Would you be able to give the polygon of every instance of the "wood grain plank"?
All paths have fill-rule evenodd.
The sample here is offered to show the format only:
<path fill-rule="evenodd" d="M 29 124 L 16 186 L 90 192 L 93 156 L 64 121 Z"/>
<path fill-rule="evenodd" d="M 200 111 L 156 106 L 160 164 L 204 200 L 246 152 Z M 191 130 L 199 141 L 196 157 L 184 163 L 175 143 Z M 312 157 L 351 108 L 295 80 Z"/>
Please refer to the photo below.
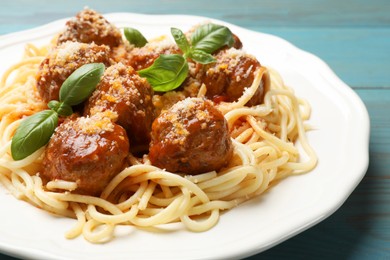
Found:
<path fill-rule="evenodd" d="M 317 0 L 313 1 L 297 0 L 292 2 L 288 0 L 264 0 L 260 1 L 250 0 L 218 0 L 210 1 L 206 0 L 188 1 L 169 0 L 123 1 L 119 0 L 101 1 L 94 1 L 62 0 L 56 1 L 44 0 L 36 1 L 32 4 L 27 0 L 19 0 L 15 1 L 7 1 L 3 6 L 3 13 L 0 17 L 13 18 L 16 23 L 22 17 L 33 23 L 37 21 L 36 17 L 47 21 L 54 16 L 57 18 L 69 16 L 87 5 L 102 12 L 111 12 L 118 11 L 147 13 L 151 14 L 162 13 L 175 13 L 207 16 L 222 19 L 246 27 L 254 24 L 266 26 L 279 26 L 298 27 L 310 25 L 315 27 L 322 26 L 342 26 L 353 27 L 360 26 L 381 27 L 390 25 L 390 18 L 388 14 L 390 7 L 390 2 L 386 0 L 373 0 L 369 1 L 359 0 Z"/>
<path fill-rule="evenodd" d="M 370 88 L 374 87 L 385 88 L 390 88 L 390 50 L 390 28 L 320 28 L 294 28 L 278 28 L 252 27 L 253 30 L 273 34 L 285 39 L 300 48 L 316 55 L 326 62 L 335 72 L 339 77 L 349 85 L 355 88 Z"/>

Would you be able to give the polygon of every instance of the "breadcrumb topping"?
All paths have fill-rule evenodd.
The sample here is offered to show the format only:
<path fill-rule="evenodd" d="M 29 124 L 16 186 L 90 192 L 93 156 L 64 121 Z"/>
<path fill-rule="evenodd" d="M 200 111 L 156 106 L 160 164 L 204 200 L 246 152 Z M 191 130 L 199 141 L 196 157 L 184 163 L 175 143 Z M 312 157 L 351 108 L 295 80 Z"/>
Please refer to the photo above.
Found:
<path fill-rule="evenodd" d="M 165 137 L 166 140 L 170 140 L 176 143 L 183 144 L 186 142 L 186 138 L 190 133 L 187 129 L 192 120 L 194 120 L 200 124 L 202 129 L 206 128 L 212 117 L 207 109 L 205 109 L 206 105 L 205 103 L 208 102 L 212 105 L 210 101 L 199 98 L 187 98 L 180 101 L 175 104 L 168 110 L 163 112 L 163 115 L 158 118 L 163 124 L 172 125 L 169 133 Z"/>
<path fill-rule="evenodd" d="M 69 20 L 66 24 L 66 29 L 59 35 L 57 43 L 60 44 L 67 41 L 73 41 L 87 43 L 91 43 L 93 42 L 99 45 L 103 44 L 112 47 L 116 47 L 122 43 L 122 35 L 118 28 L 112 24 L 107 21 L 102 15 L 91 9 L 85 8 L 74 17 Z"/>
<path fill-rule="evenodd" d="M 104 132 L 113 132 L 114 130 L 114 124 L 112 123 L 118 116 L 116 113 L 108 110 L 103 112 L 97 113 L 91 116 L 81 117 L 77 118 L 74 123 L 73 125 L 73 129 L 77 131 L 81 131 L 83 133 L 90 135 L 100 134 Z"/>

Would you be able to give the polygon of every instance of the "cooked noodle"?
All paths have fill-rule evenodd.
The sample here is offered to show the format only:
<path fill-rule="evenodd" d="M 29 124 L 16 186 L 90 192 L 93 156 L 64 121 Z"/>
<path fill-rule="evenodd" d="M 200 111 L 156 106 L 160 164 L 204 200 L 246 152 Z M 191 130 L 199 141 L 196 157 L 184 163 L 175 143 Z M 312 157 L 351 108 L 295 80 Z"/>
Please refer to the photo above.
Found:
<path fill-rule="evenodd" d="M 229 103 L 221 103 L 218 107 L 225 115 L 233 138 L 234 154 L 228 166 L 219 172 L 214 171 L 198 175 L 188 176 L 169 172 L 151 165 L 147 157 L 141 159 L 129 154 L 129 162 L 133 165 L 125 169 L 113 178 L 99 197 L 74 194 L 69 192 L 77 188 L 76 182 L 52 181 L 45 184 L 39 176 L 44 149 L 40 149 L 30 156 L 20 161 L 13 161 L 10 152 L 11 139 L 21 119 L 46 108 L 46 104 L 37 95 L 35 76 L 39 65 L 47 54 L 48 47 L 40 48 L 28 43 L 23 60 L 10 67 L 2 76 L 0 90 L 0 181 L 16 198 L 27 201 L 35 206 L 56 214 L 77 219 L 77 223 L 66 234 L 66 238 L 75 238 L 82 234 L 89 241 L 95 243 L 107 242 L 114 236 L 115 226 L 124 225 L 147 227 L 174 222 L 181 222 L 187 229 L 198 232 L 208 230 L 218 222 L 221 211 L 233 208 L 245 201 L 266 191 L 275 181 L 290 175 L 308 172 L 316 166 L 317 158 L 307 140 L 305 131 L 310 128 L 303 122 L 310 117 L 310 107 L 308 103 L 296 97 L 292 90 L 285 85 L 277 72 L 263 67 L 257 72 L 254 82 L 237 102 Z M 252 107 L 243 106 L 254 94 L 263 75 L 268 73 L 271 80 L 271 88 L 265 96 L 264 104 Z M 203 97 L 207 91 L 203 85 L 197 95 Z M 303 150 L 304 158 L 297 146 L 298 141 Z"/>

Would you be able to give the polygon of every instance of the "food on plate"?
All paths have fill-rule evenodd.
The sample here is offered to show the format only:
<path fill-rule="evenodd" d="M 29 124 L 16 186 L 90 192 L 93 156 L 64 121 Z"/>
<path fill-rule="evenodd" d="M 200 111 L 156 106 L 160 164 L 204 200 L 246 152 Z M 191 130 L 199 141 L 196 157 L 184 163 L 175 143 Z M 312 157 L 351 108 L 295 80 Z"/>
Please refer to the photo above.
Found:
<path fill-rule="evenodd" d="M 139 76 L 135 70 L 130 66 L 126 66 L 121 63 L 117 63 L 107 68 L 96 89 L 86 103 L 84 111 L 84 115 L 89 116 L 109 110 L 115 112 L 119 117 L 114 121 L 123 127 L 127 132 L 132 143 L 138 145 L 148 145 L 150 138 L 151 125 L 155 117 L 155 112 L 152 102 L 153 90 L 147 80 Z"/>
<path fill-rule="evenodd" d="M 241 50 L 232 48 L 218 52 L 216 56 L 216 62 L 203 66 L 197 74 L 198 77 L 200 77 L 199 81 L 206 85 L 207 90 L 206 94 L 208 98 L 232 102 L 237 101 L 242 95 L 245 89 L 254 81 L 255 73 L 261 66 L 259 62 L 255 57 L 248 54 Z M 269 74 L 265 73 L 255 93 L 246 105 L 251 106 L 258 105 L 263 103 L 265 93 L 269 90 L 270 84 Z"/>
<path fill-rule="evenodd" d="M 59 96 L 59 91 L 62 84 L 75 70 L 85 64 L 98 62 L 110 65 L 109 48 L 103 45 L 100 46 L 93 43 L 89 44 L 68 41 L 58 46 L 53 48 L 44 60 L 40 64 L 37 74 L 37 88 L 43 100 L 47 102 L 54 100 L 58 100 Z"/>
<path fill-rule="evenodd" d="M 111 47 L 118 47 L 122 42 L 122 35 L 119 29 L 114 25 L 110 23 L 100 14 L 93 10 L 87 8 L 82 11 L 78 13 L 75 17 L 71 19 L 66 23 L 64 31 L 58 36 L 57 45 L 60 45 L 68 41 L 78 42 L 85 43 L 94 43 L 98 45 L 105 45 Z"/>
<path fill-rule="evenodd" d="M 84 194 L 99 196 L 112 178 L 126 166 L 126 159 L 129 148 L 129 141 L 125 130 L 120 126 L 112 122 L 110 113 L 97 113 L 90 117 L 78 117 L 67 119 L 57 127 L 46 148 L 42 162 L 44 167 L 40 173 L 43 179 L 52 180 L 62 180 L 76 183 L 77 187 L 74 192 Z"/>
<path fill-rule="evenodd" d="M 228 163 L 232 155 L 233 151 L 232 141 L 231 141 L 227 123 L 222 113 L 215 107 L 211 101 L 200 98 L 187 98 L 176 103 L 169 109 L 163 112 L 154 120 L 152 128 L 152 140 L 150 144 L 149 157 L 150 161 L 154 165 L 172 172 L 183 172 L 189 174 L 196 174 L 219 170 Z"/>
<path fill-rule="evenodd" d="M 180 53 L 180 49 L 170 40 L 166 38 L 162 37 L 161 39 L 151 42 L 147 43 L 144 47 L 134 48 L 129 52 L 129 56 L 127 60 L 127 65 L 131 66 L 138 71 L 146 68 L 150 67 L 157 58 L 162 54 L 175 54 Z"/>
<path fill-rule="evenodd" d="M 240 39 L 226 26 L 208 22 L 195 25 L 184 32 L 177 28 L 170 28 L 172 37 L 168 35 L 159 35 L 147 40 L 137 28 L 118 28 L 97 12 L 86 8 L 68 21 L 63 30 L 44 46 L 26 45 L 23 59 L 4 72 L 0 84 L 0 181 L 15 197 L 54 214 L 77 219 L 76 225 L 65 234 L 68 239 L 81 236 L 93 243 L 104 243 L 114 238 L 116 228 L 147 227 L 170 223 L 178 223 L 192 231 L 205 231 L 217 224 L 221 212 L 232 208 L 263 193 L 280 180 L 291 175 L 308 172 L 316 166 L 317 158 L 306 137 L 306 132 L 311 128 L 305 123 L 310 117 L 310 104 L 295 95 L 292 89 L 285 85 L 280 75 L 260 62 L 260 58 L 247 53 Z"/>

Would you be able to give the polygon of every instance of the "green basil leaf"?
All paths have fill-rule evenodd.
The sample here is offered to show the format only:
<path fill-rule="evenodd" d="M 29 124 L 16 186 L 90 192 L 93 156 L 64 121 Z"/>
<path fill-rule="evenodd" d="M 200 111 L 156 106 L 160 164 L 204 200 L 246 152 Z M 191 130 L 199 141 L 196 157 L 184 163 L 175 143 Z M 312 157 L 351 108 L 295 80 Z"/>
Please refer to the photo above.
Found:
<path fill-rule="evenodd" d="M 227 27 L 220 25 L 210 23 L 199 26 L 191 36 L 191 42 L 193 49 L 201 50 L 207 53 L 211 54 L 222 47 L 226 45 L 230 47 L 234 44 L 234 40 L 233 35 Z"/>
<path fill-rule="evenodd" d="M 131 45 L 132 44 L 137 47 L 141 47 L 145 46 L 148 42 L 144 36 L 136 29 L 132 28 L 124 28 L 124 35 Z"/>
<path fill-rule="evenodd" d="M 195 61 L 201 64 L 207 64 L 211 63 L 216 62 L 216 60 L 212 55 L 200 50 L 193 50 L 190 54 L 190 58 L 191 58 Z"/>
<path fill-rule="evenodd" d="M 60 89 L 60 101 L 70 106 L 77 105 L 81 103 L 90 96 L 95 89 L 101 78 L 104 72 L 105 67 L 103 63 L 90 63 L 82 66 L 76 70 L 65 80 Z"/>
<path fill-rule="evenodd" d="M 69 116 L 74 113 L 73 112 L 72 107 L 68 105 L 63 102 L 55 101 L 57 100 L 53 100 L 48 103 L 48 107 L 52 110 L 56 112 L 61 116 Z"/>
<path fill-rule="evenodd" d="M 35 114 L 23 120 L 17 129 L 12 139 L 11 148 L 11 153 L 14 160 L 20 160 L 25 158 L 30 155 L 43 146 L 47 144 L 51 137 L 54 131 L 58 124 L 58 116 L 56 112 L 52 110 L 46 110 Z"/>
<path fill-rule="evenodd" d="M 175 41 L 178 46 L 183 52 L 185 56 L 188 56 L 190 51 L 190 45 L 186 37 L 183 32 L 179 29 L 175 28 L 171 28 L 171 33 Z"/>
<path fill-rule="evenodd" d="M 160 55 L 154 62 L 151 66 L 145 69 L 138 71 L 141 76 L 146 78 L 152 87 L 155 91 L 166 92 L 175 89 L 181 85 L 187 77 L 189 69 L 188 64 L 186 60 L 183 56 L 176 54 L 169 54 L 167 55 Z"/>
<path fill-rule="evenodd" d="M 54 100 L 52 100 L 47 104 L 50 109 L 57 112 L 58 109 L 61 103 L 61 102 Z"/>

